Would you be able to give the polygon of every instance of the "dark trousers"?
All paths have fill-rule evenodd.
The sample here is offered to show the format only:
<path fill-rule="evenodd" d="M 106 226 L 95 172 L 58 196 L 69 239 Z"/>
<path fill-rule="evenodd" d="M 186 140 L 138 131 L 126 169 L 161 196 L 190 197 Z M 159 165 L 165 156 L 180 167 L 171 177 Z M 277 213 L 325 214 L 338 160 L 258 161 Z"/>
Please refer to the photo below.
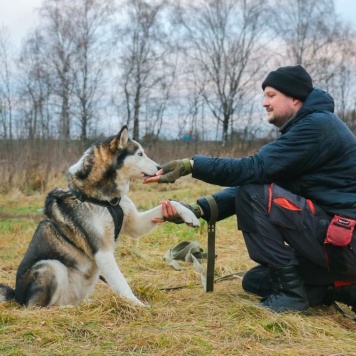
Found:
<path fill-rule="evenodd" d="M 304 198 L 291 193 L 274 184 L 272 185 L 248 185 L 239 187 L 236 198 L 236 209 L 239 227 L 242 231 L 250 257 L 259 264 L 273 268 L 278 268 L 293 265 L 299 265 L 304 271 L 305 277 L 321 284 L 336 280 L 356 280 L 356 270 L 355 237 L 350 246 L 340 247 L 324 244 L 327 229 L 331 219 L 321 208 Z"/>
<path fill-rule="evenodd" d="M 330 284 L 337 280 L 356 280 L 356 240 L 354 236 L 350 246 L 342 247 L 336 247 L 329 245 L 323 245 L 328 225 L 331 219 L 321 208 L 304 198 L 291 193 L 274 184 L 271 189 L 270 185 L 251 185 L 225 189 L 213 195 L 217 203 L 219 212 L 219 220 L 236 213 L 238 220 L 238 228 L 242 231 L 250 258 L 262 266 L 273 268 L 279 268 L 294 265 L 298 265 L 306 283 L 312 285 L 325 285 Z M 202 207 L 208 219 L 210 212 L 204 198 L 198 200 L 198 204 Z"/>

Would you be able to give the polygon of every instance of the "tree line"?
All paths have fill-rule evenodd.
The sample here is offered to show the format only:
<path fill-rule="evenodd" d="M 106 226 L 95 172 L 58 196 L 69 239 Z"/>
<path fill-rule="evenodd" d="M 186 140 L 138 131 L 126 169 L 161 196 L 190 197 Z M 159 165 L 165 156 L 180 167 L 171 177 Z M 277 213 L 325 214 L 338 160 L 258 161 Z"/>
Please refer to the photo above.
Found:
<path fill-rule="evenodd" d="M 160 139 L 184 136 L 188 139 L 219 140 L 225 145 L 236 136 L 241 140 L 249 140 L 273 134 L 272 128 L 264 122 L 265 114 L 261 107 L 262 96 L 261 83 L 269 71 L 281 66 L 301 64 L 310 72 L 316 85 L 330 92 L 334 98 L 338 115 L 356 133 L 356 43 L 355 28 L 338 17 L 333 0 L 195 0 L 44 0 L 38 11 L 38 24 L 27 33 L 18 51 L 14 53 L 10 34 L 6 28 L 0 28 L 0 138 L 4 140 L 25 139 L 79 139 L 83 142 L 116 132 L 122 124 L 128 124 L 133 139 L 154 142 Z"/>

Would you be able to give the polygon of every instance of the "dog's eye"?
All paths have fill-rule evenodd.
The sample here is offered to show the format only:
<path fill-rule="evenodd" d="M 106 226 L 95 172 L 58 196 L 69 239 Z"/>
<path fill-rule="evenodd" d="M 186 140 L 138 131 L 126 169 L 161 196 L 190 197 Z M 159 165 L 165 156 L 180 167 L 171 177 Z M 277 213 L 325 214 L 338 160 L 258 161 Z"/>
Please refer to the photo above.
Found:
<path fill-rule="evenodd" d="M 143 153 L 142 152 L 138 152 L 138 156 L 143 156 Z"/>

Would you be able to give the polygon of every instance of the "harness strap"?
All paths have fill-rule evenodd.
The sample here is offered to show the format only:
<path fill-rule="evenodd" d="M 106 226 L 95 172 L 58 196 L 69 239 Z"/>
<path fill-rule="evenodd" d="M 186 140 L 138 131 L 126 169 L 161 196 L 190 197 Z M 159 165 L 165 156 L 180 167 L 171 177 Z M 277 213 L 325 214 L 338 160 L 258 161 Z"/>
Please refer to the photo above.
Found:
<path fill-rule="evenodd" d="M 114 233 L 114 237 L 115 241 L 116 241 L 121 230 L 123 224 L 124 214 L 122 209 L 120 205 L 115 205 L 117 206 L 113 206 L 107 207 L 107 208 L 111 215 L 112 216 L 115 228 Z"/>
<path fill-rule="evenodd" d="M 121 230 L 123 224 L 124 214 L 122 209 L 120 205 L 121 198 L 114 198 L 109 201 L 100 200 L 89 196 L 84 193 L 73 188 L 69 187 L 70 192 L 79 200 L 83 202 L 88 202 L 97 205 L 102 206 L 107 208 L 113 219 L 114 225 L 114 237 L 115 241 L 116 241 Z"/>
<path fill-rule="evenodd" d="M 69 187 L 70 192 L 79 200 L 83 202 L 88 202 L 92 203 L 96 205 L 107 207 L 115 206 L 119 205 L 121 199 L 120 197 L 116 197 L 110 200 L 111 201 L 105 200 L 100 200 L 89 196 L 83 192 L 82 192 L 71 187 Z"/>

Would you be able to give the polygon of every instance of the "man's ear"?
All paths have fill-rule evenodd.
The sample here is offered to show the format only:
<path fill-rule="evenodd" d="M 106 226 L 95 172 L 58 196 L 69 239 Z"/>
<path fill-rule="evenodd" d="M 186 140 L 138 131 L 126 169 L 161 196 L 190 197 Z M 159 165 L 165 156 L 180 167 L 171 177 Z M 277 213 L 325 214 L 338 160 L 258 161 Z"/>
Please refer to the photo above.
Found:
<path fill-rule="evenodd" d="M 298 99 L 292 98 L 292 100 L 294 108 L 296 108 L 297 111 L 302 107 L 303 103 L 304 102 Z"/>
<path fill-rule="evenodd" d="M 128 140 L 128 129 L 126 125 L 124 126 L 123 126 L 119 133 L 114 137 L 110 143 L 110 148 L 112 152 L 114 152 L 118 150 L 119 148 L 123 148 L 127 144 Z"/>

